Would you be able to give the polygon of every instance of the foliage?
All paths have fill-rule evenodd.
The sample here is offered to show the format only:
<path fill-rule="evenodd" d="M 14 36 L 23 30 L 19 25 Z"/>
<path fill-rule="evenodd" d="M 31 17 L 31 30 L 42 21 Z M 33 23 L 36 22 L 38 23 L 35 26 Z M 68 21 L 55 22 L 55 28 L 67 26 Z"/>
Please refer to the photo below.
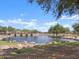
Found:
<path fill-rule="evenodd" d="M 11 52 L 10 55 L 15 56 L 18 54 L 15 52 Z"/>
<path fill-rule="evenodd" d="M 25 53 L 30 53 L 34 51 L 36 51 L 32 48 L 22 48 L 24 49 L 20 49 L 13 51 L 18 54 Z"/>
<path fill-rule="evenodd" d="M 39 31 L 35 29 L 30 31 L 33 33 L 38 33 Z"/>
<path fill-rule="evenodd" d="M 72 26 L 74 30 L 75 33 L 79 35 L 79 24 L 77 23 Z"/>
<path fill-rule="evenodd" d="M 0 26 L 0 31 L 7 31 L 8 29 L 9 28 Z"/>
<path fill-rule="evenodd" d="M 39 31 L 35 29 L 31 30 L 27 29 L 24 29 L 21 31 L 26 32 L 36 33 L 40 32 Z"/>
<path fill-rule="evenodd" d="M 12 31 L 16 30 L 16 29 L 10 26 L 8 27 L 4 27 L 0 26 L 0 31 Z"/>
<path fill-rule="evenodd" d="M 16 29 L 10 26 L 8 27 L 8 31 L 12 31 L 16 30 Z"/>
<path fill-rule="evenodd" d="M 59 24 L 58 24 L 52 27 L 49 27 L 51 28 L 47 31 L 50 33 L 66 33 L 71 31 L 67 28 L 65 28 Z"/>
<path fill-rule="evenodd" d="M 21 30 L 24 32 L 30 32 L 30 30 L 26 29 Z"/>
<path fill-rule="evenodd" d="M 64 33 L 70 33 L 71 32 L 69 28 L 62 28 L 64 29 Z"/>
<path fill-rule="evenodd" d="M 30 4 L 31 3 L 34 1 L 35 2 L 40 6 L 41 6 L 42 9 L 47 12 L 47 13 L 51 11 L 51 12 L 57 16 L 58 19 L 62 14 L 66 13 L 64 14 L 71 14 L 69 15 L 75 14 L 79 14 L 79 0 L 29 0 Z"/>

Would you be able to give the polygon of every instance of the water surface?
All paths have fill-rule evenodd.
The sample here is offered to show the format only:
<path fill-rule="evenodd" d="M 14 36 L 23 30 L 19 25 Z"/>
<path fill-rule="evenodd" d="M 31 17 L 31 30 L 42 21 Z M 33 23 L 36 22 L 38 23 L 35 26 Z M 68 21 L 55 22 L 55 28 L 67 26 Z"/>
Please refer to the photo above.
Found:
<path fill-rule="evenodd" d="M 46 44 L 53 41 L 63 41 L 76 42 L 77 40 L 72 39 L 68 39 L 58 38 L 58 39 L 48 36 L 34 36 L 22 37 L 16 36 L 18 37 L 14 37 L 6 38 L 9 40 L 19 42 L 30 42 L 38 44 Z"/>

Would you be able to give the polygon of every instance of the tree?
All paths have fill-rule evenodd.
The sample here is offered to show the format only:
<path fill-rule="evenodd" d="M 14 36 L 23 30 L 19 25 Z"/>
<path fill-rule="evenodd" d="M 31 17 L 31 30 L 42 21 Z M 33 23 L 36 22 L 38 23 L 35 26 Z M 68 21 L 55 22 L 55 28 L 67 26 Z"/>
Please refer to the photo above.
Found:
<path fill-rule="evenodd" d="M 24 32 L 30 32 L 30 30 L 26 29 L 21 30 Z"/>
<path fill-rule="evenodd" d="M 62 32 L 62 28 L 64 28 L 60 25 L 59 24 L 55 25 L 55 26 L 50 28 L 48 32 L 50 32 L 56 34 L 57 37 L 57 34 Z"/>
<path fill-rule="evenodd" d="M 47 31 L 50 33 L 52 33 L 56 34 L 56 37 L 58 33 L 67 33 L 71 31 L 67 28 L 65 28 L 59 24 L 58 24 L 52 27 L 49 27 L 51 28 Z"/>
<path fill-rule="evenodd" d="M 3 31 L 4 35 L 7 31 L 9 29 L 6 27 L 0 26 L 0 35 Z"/>
<path fill-rule="evenodd" d="M 37 3 L 39 5 L 40 5 L 43 10 L 47 12 L 47 13 L 51 11 L 53 13 L 57 16 L 58 19 L 62 14 L 66 13 L 65 14 L 73 15 L 71 14 L 79 14 L 79 0 L 29 0 L 30 3 L 34 2 L 33 1 Z"/>
<path fill-rule="evenodd" d="M 50 28 L 48 32 L 57 33 L 62 33 L 64 31 L 60 31 L 64 29 L 63 28 L 61 25 L 58 24 Z"/>
<path fill-rule="evenodd" d="M 16 29 L 10 26 L 8 27 L 8 31 L 15 31 Z"/>
<path fill-rule="evenodd" d="M 7 27 L 1 27 L 2 29 L 1 30 L 6 32 L 8 29 Z"/>
<path fill-rule="evenodd" d="M 30 31 L 33 33 L 38 33 L 39 31 L 35 29 Z"/>
<path fill-rule="evenodd" d="M 74 34 L 75 33 L 79 35 L 79 24 L 77 23 L 76 23 L 72 26 L 74 30 Z"/>
<path fill-rule="evenodd" d="M 54 32 L 53 31 L 53 26 L 51 26 L 48 31 L 50 33 Z"/>
<path fill-rule="evenodd" d="M 64 33 L 70 33 L 71 32 L 69 28 L 62 28 L 64 29 L 63 32 Z"/>
<path fill-rule="evenodd" d="M 0 32 L 5 32 L 6 33 L 8 31 L 12 31 L 17 30 L 15 28 L 11 27 L 12 26 L 6 27 L 0 26 Z"/>

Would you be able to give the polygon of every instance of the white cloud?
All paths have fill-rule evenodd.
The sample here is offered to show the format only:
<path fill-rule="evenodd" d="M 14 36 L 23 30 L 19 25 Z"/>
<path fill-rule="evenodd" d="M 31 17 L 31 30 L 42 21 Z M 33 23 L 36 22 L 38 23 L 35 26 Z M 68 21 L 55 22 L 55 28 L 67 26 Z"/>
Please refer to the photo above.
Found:
<path fill-rule="evenodd" d="M 67 28 L 71 27 L 69 24 L 66 24 L 62 26 L 67 27 L 69 27 Z"/>
<path fill-rule="evenodd" d="M 48 31 L 49 27 L 53 25 L 57 24 L 57 22 L 50 22 L 42 23 L 38 23 L 37 19 L 32 19 L 29 21 L 25 21 L 22 19 L 10 19 L 6 20 L 0 20 L 0 25 L 3 26 L 12 26 L 18 28 L 22 29 L 20 28 L 28 29 L 37 29 L 37 30 L 45 32 Z"/>
<path fill-rule="evenodd" d="M 3 26 L 12 26 L 17 28 L 18 25 L 19 27 L 23 26 L 23 28 L 28 27 L 34 27 L 37 23 L 36 19 L 33 19 L 29 21 L 25 21 L 22 19 L 11 19 L 7 20 L 0 20 L 0 25 Z"/>
<path fill-rule="evenodd" d="M 53 21 L 45 23 L 46 26 L 53 26 L 57 24 L 59 22 Z"/>
<path fill-rule="evenodd" d="M 68 28 L 71 30 L 73 30 L 72 26 L 69 24 L 64 24 L 63 27 Z"/>
<path fill-rule="evenodd" d="M 45 32 L 49 30 L 48 29 L 52 26 L 55 26 L 58 22 L 57 21 L 53 21 L 55 20 L 47 22 L 45 21 L 46 22 L 41 22 L 40 20 L 40 22 L 36 19 L 29 19 L 31 20 L 27 19 L 29 20 L 24 19 L 26 20 L 20 19 L 9 19 L 7 20 L 0 20 L 0 25 L 3 26 L 11 26 L 15 27 L 19 29 L 37 29 L 37 30 Z M 66 19 L 70 20 L 71 18 L 72 22 L 77 22 L 75 21 L 79 20 L 79 15 L 75 15 L 70 17 L 66 16 L 62 16 L 61 19 Z M 70 23 L 65 23 L 59 22 L 60 24 L 61 24 L 65 27 L 67 27 L 71 29 L 72 31 L 72 26 L 71 28 L 72 24 Z M 64 21 L 63 20 L 63 22 L 64 22 Z"/>
<path fill-rule="evenodd" d="M 62 15 L 60 19 L 64 19 L 68 20 L 66 19 L 71 20 L 79 20 L 79 15 L 78 15 L 66 16 Z"/>
<path fill-rule="evenodd" d="M 41 26 L 37 28 L 39 31 L 46 32 L 48 31 L 49 27 L 43 26 Z"/>
<path fill-rule="evenodd" d="M 63 20 L 67 20 L 72 23 L 72 24 L 77 23 L 79 22 L 79 15 L 78 14 L 70 16 L 64 16 L 63 14 L 59 20 Z M 63 21 L 63 22 L 64 22 L 65 21 Z"/>
<path fill-rule="evenodd" d="M 54 26 L 58 23 L 56 21 L 51 21 L 47 22 L 43 22 L 41 25 L 39 25 L 35 28 L 38 29 L 38 30 L 43 32 L 47 32 L 48 30 L 51 26 Z"/>
<path fill-rule="evenodd" d="M 0 23 L 3 23 L 4 21 L 5 20 L 0 20 Z"/>

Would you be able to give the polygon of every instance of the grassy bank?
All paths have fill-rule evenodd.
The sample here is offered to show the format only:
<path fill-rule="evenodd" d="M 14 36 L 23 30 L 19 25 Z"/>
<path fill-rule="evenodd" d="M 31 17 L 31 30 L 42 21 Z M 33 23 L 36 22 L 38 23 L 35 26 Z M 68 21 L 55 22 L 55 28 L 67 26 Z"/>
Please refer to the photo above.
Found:
<path fill-rule="evenodd" d="M 0 41 L 0 46 L 3 45 L 9 45 L 7 46 L 11 45 L 9 46 L 13 45 L 16 45 L 18 43 L 14 42 L 4 41 Z"/>
<path fill-rule="evenodd" d="M 62 42 L 60 41 L 56 42 L 58 41 L 54 41 L 48 44 L 49 45 L 59 45 L 57 46 L 64 45 L 79 45 L 79 42 Z M 17 45 L 19 43 L 15 42 L 4 41 L 0 41 L 0 45 Z M 39 44 L 38 46 L 40 46 Z"/>
<path fill-rule="evenodd" d="M 79 45 L 79 42 L 65 42 L 57 41 L 59 42 L 55 41 L 48 44 L 51 45 L 55 45 L 59 46 L 64 45 Z"/>
<path fill-rule="evenodd" d="M 0 56 L 0 59 L 5 59 L 4 56 Z"/>

